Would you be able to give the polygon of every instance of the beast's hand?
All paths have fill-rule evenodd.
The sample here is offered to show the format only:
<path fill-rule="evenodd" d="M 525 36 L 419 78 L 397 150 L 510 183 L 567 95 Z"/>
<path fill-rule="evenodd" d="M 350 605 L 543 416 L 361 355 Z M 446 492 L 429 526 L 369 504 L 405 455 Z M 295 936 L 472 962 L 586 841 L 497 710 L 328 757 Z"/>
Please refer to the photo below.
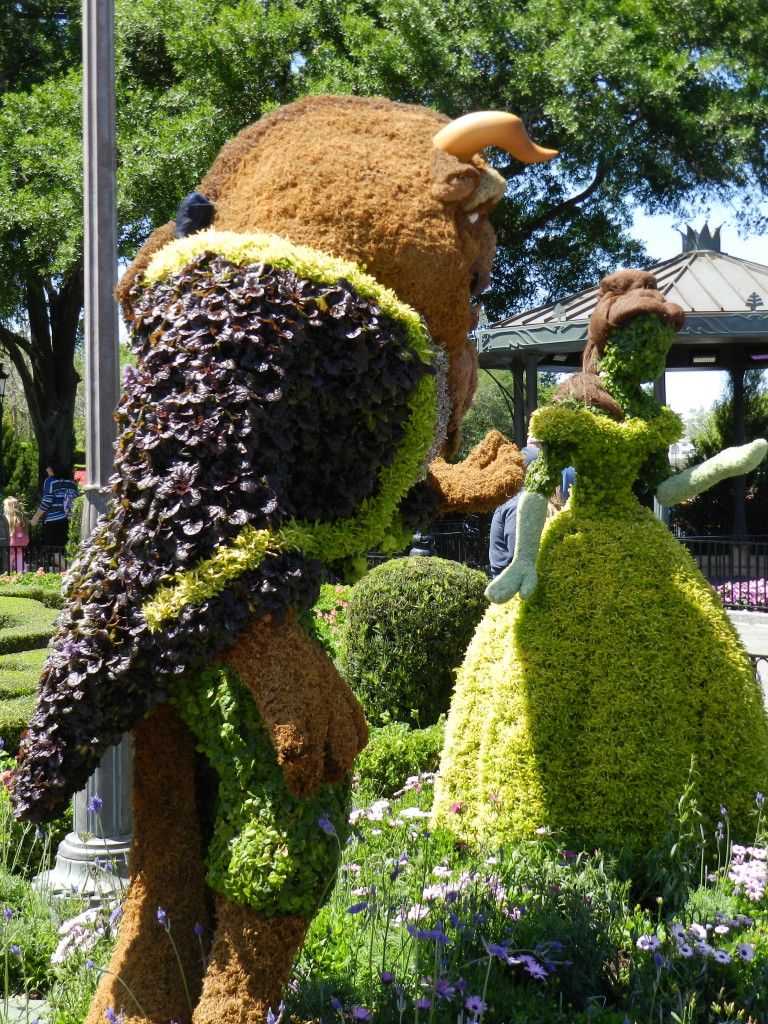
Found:
<path fill-rule="evenodd" d="M 513 444 L 509 443 L 499 431 L 493 430 L 476 446 L 465 460 L 452 465 L 440 457 L 429 464 L 428 486 L 440 497 L 438 512 L 443 515 L 449 512 L 489 512 L 517 493 L 522 485 L 524 476 L 524 461 L 519 449 Z"/>
<path fill-rule="evenodd" d="M 367 743 L 368 732 L 363 713 L 358 701 L 329 658 L 301 629 L 292 611 L 285 624 L 276 628 L 263 622 L 252 627 L 223 659 L 237 671 L 241 680 L 252 692 L 269 732 L 288 786 L 298 796 L 311 796 L 321 785 L 341 781 L 350 769 L 355 757 Z"/>

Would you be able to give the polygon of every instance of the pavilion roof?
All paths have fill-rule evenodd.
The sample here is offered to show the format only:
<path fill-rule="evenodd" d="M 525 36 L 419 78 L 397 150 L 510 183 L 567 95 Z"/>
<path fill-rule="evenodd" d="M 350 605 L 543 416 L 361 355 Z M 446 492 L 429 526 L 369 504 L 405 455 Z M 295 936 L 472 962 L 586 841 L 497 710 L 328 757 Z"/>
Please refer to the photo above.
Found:
<path fill-rule="evenodd" d="M 668 362 L 668 368 L 703 365 L 725 368 L 735 365 L 768 365 L 768 267 L 719 252 L 719 234 L 710 235 L 708 229 L 698 234 L 689 230 L 687 246 L 706 243 L 710 248 L 691 248 L 675 257 L 648 268 L 656 276 L 659 288 L 668 299 L 679 304 L 686 311 L 686 323 L 678 334 Z M 566 369 L 576 367 L 586 338 L 588 321 L 598 300 L 598 285 L 560 300 L 479 328 L 476 335 L 480 365 L 487 368 L 507 366 L 515 356 L 536 356 L 540 365 Z"/>

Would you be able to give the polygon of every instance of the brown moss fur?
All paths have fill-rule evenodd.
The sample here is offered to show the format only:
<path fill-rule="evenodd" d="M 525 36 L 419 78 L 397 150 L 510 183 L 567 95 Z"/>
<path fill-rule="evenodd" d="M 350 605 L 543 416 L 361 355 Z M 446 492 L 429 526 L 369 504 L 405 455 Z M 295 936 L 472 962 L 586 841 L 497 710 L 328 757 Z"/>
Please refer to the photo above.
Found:
<path fill-rule="evenodd" d="M 231 666 L 251 692 L 268 729 L 289 788 L 298 796 L 310 795 L 321 785 L 341 781 L 352 766 L 354 759 L 367 743 L 368 731 L 360 704 L 327 655 L 300 627 L 295 613 L 291 609 L 283 626 L 276 627 L 264 622 L 253 624 L 221 659 Z"/>
<path fill-rule="evenodd" d="M 463 462 L 451 464 L 442 459 L 436 459 L 430 465 L 429 487 L 440 497 L 439 513 L 444 514 L 451 511 L 470 512 L 489 512 L 518 492 L 523 483 L 525 470 L 523 456 L 515 445 L 509 443 L 499 431 L 493 430 L 483 439 Z"/>
<path fill-rule="evenodd" d="M 582 371 L 566 379 L 554 392 L 552 401 L 571 397 L 604 411 L 618 420 L 623 420 L 624 414 L 618 403 L 603 387 L 598 374 L 599 361 L 614 330 L 641 315 L 648 314 L 657 316 L 661 323 L 680 328 L 685 320 L 683 310 L 677 304 L 668 302 L 657 288 L 657 280 L 651 272 L 636 270 L 623 270 L 607 276 L 601 282 L 598 302 L 590 319 L 587 343 L 582 356 Z"/>
<path fill-rule="evenodd" d="M 288 980 L 293 960 L 306 934 L 308 919 L 297 915 L 278 915 L 271 918 L 251 908 L 238 906 L 218 896 L 216 906 L 218 925 L 200 1002 L 193 1015 L 193 1024 L 263 1024 L 270 1008 L 277 1014 L 283 990 Z"/>
<path fill-rule="evenodd" d="M 280 234 L 292 241 L 355 260 L 424 316 L 436 341 L 450 353 L 449 387 L 455 406 L 449 429 L 449 452 L 457 446 L 460 422 L 476 388 L 476 356 L 466 339 L 474 321 L 469 299 L 474 273 L 481 284 L 488 280 L 496 242 L 487 218 L 493 198 L 476 207 L 479 217 L 473 225 L 462 206 L 465 189 L 442 191 L 462 198 L 447 202 L 433 194 L 434 185 L 448 185 L 467 166 L 447 156 L 436 169 L 440 179 L 436 184 L 432 164 L 432 138 L 448 119 L 427 108 L 353 96 L 312 96 L 268 114 L 225 145 L 198 189 L 215 203 L 214 229 L 244 232 L 257 230 Z M 171 223 L 152 235 L 120 283 L 117 294 L 130 320 L 129 289 L 147 261 L 147 255 L 161 246 L 174 231 Z M 477 155 L 471 162 L 481 180 L 488 165 Z"/>
<path fill-rule="evenodd" d="M 145 1021 L 118 975 L 134 993 L 153 1024 L 167 1024 L 171 1020 L 186 1024 L 191 1020 L 179 965 L 169 938 L 157 918 L 158 907 L 165 909 L 194 1003 L 203 985 L 200 943 L 194 929 L 198 922 L 208 932 L 207 899 L 194 789 L 194 738 L 172 709 L 165 705 L 134 729 L 133 782 L 133 811 L 134 833 L 130 860 L 131 880 L 119 928 L 119 939 L 108 968 L 110 974 L 103 975 L 85 1024 L 104 1024 L 106 1010 L 126 1011 L 126 1021 Z"/>

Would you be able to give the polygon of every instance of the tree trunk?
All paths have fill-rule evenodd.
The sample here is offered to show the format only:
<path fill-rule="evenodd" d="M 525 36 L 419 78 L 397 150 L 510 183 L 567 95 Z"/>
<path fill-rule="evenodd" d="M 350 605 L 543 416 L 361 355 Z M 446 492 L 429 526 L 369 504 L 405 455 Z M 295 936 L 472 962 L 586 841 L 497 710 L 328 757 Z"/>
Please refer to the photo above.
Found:
<path fill-rule="evenodd" d="M 74 421 L 77 384 L 79 380 L 73 363 L 84 299 L 82 262 L 65 277 L 55 282 L 41 274 L 30 273 L 26 281 L 25 293 L 29 331 L 27 337 L 0 325 L 0 340 L 21 379 L 39 452 L 39 467 L 41 478 L 45 475 L 45 469 L 52 461 L 71 466 L 74 443 Z"/>

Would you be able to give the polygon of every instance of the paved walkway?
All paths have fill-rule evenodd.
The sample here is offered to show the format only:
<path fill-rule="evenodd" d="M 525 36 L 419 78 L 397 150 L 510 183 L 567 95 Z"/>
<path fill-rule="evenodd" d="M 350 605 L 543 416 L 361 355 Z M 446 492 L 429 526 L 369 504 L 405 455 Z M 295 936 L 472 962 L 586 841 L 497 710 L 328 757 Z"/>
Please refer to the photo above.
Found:
<path fill-rule="evenodd" d="M 0 1000 L 0 1021 L 4 1024 L 33 1024 L 36 1020 L 43 1024 L 47 1021 L 48 1004 L 43 1000 L 27 999 L 15 997 L 8 1001 L 8 1016 L 3 1016 L 4 1005 Z"/>

